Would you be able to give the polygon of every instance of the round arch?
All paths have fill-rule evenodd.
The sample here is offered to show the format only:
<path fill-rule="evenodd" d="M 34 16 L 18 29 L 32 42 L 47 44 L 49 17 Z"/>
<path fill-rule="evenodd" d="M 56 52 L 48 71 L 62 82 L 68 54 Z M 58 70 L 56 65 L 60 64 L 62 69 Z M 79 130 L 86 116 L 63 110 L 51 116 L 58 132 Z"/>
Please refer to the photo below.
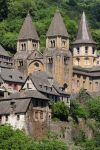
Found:
<path fill-rule="evenodd" d="M 44 66 L 42 62 L 37 60 L 36 60 L 32 62 L 31 62 L 28 67 L 28 74 L 31 74 L 35 71 L 40 71 L 38 70 L 44 71 Z"/>

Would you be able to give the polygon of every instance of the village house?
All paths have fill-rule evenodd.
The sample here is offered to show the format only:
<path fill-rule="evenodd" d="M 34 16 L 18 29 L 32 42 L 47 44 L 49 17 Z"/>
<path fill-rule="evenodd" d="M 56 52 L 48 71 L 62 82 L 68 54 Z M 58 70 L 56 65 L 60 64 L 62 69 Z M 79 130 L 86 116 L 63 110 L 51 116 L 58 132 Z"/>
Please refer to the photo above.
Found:
<path fill-rule="evenodd" d="M 19 91 L 21 89 L 22 85 L 25 81 L 26 78 L 25 77 L 19 70 L 15 69 L 4 68 L 0 68 L 0 86 L 1 96 L 4 96 L 5 92 L 8 92 L 9 94 L 12 93 Z"/>
<path fill-rule="evenodd" d="M 37 131 L 39 131 L 38 134 L 43 134 L 42 130 L 42 126 L 44 126 L 46 127 L 47 120 L 51 119 L 51 111 L 48 106 L 49 99 L 47 98 L 42 94 L 36 90 L 35 91 L 31 90 L 33 91 L 23 91 L 10 95 L 9 97 L 5 99 L 1 99 L 0 102 L 0 124 L 9 124 L 14 128 L 16 129 L 17 128 L 25 131 L 26 133 L 31 135 L 33 136 L 37 135 L 36 136 L 38 135 L 34 133 Z M 43 131 L 45 130 L 44 128 Z"/>

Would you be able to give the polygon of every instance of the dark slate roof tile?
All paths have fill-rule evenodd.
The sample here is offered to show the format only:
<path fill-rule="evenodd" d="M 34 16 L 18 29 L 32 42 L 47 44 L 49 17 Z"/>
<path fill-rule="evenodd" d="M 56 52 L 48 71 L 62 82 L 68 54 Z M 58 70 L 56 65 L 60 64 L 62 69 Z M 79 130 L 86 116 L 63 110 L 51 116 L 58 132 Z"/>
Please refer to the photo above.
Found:
<path fill-rule="evenodd" d="M 15 82 L 13 83 L 17 82 L 20 83 L 24 83 L 25 81 L 25 75 L 24 77 L 23 72 L 22 74 L 19 70 L 15 69 L 1 68 L 0 73 L 0 77 L 1 75 L 2 80 L 6 81 Z"/>
<path fill-rule="evenodd" d="M 36 90 L 23 90 L 21 91 L 10 95 L 9 98 L 15 99 L 20 98 L 26 98 L 24 97 L 28 98 L 32 98 L 39 99 L 48 100 L 48 98 L 46 97 L 38 91 Z"/>
<path fill-rule="evenodd" d="M 19 40 L 29 40 L 27 39 L 35 40 L 39 41 L 39 39 L 35 26 L 33 26 L 32 19 L 29 13 L 28 13 L 26 17 L 22 27 L 19 34 L 18 39 Z"/>
<path fill-rule="evenodd" d="M 60 12 L 57 11 L 55 14 L 53 19 L 48 30 L 46 35 L 47 37 L 58 36 L 69 37 L 68 33 L 62 18 Z"/>
<path fill-rule="evenodd" d="M 80 22 L 79 26 L 78 31 L 77 37 L 74 43 L 72 44 L 86 44 L 84 43 L 89 44 L 96 44 L 93 40 L 90 32 L 89 29 L 88 23 L 85 15 L 85 12 L 83 12 Z"/>
<path fill-rule="evenodd" d="M 14 99 L 15 104 L 16 108 L 15 109 L 15 113 L 25 113 L 26 112 L 28 107 L 31 100 L 32 99 L 16 99 L 18 100 Z M 4 115 L 12 113 L 11 112 L 11 105 L 10 105 L 12 101 L 12 99 L 8 99 L 4 100 L 0 100 L 0 115 Z"/>

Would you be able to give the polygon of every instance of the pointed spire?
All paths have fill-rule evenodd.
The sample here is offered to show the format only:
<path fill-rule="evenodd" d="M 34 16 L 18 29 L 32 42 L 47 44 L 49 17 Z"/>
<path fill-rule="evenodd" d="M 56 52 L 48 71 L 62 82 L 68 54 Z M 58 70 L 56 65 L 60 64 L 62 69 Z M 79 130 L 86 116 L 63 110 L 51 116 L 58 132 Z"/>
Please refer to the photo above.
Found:
<path fill-rule="evenodd" d="M 23 24 L 18 37 L 18 40 L 26 40 L 30 39 L 39 41 L 39 39 L 35 26 L 33 26 L 32 19 L 30 15 L 29 10 L 28 13 Z"/>
<path fill-rule="evenodd" d="M 69 37 L 68 34 L 67 30 L 64 23 L 60 13 L 58 9 L 57 10 L 54 16 L 49 28 L 46 35 L 48 37 L 54 36 L 58 36 Z"/>
<path fill-rule="evenodd" d="M 93 40 L 90 32 L 89 29 L 88 23 L 86 17 L 85 12 L 83 12 L 80 22 L 79 26 L 78 31 L 77 37 L 74 43 L 75 44 L 79 44 L 81 43 L 84 44 L 82 43 L 86 44 L 84 43 L 91 44 L 96 44 Z"/>

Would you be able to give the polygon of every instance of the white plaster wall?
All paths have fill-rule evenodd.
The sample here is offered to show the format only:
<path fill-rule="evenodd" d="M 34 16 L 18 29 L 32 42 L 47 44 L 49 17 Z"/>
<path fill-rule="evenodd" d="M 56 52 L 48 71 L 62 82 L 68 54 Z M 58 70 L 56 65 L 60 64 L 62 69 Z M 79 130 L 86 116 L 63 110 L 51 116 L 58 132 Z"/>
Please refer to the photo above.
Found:
<path fill-rule="evenodd" d="M 6 121 L 6 117 L 4 116 L 2 116 L 2 120 L 1 123 L 4 124 L 10 124 L 12 127 L 18 129 L 16 128 L 21 129 L 25 128 L 26 125 L 25 120 L 25 114 L 19 114 L 20 118 L 21 119 L 17 120 L 17 115 L 13 114 L 12 114 L 8 116 L 8 121 Z"/>
<path fill-rule="evenodd" d="M 36 90 L 35 86 L 34 85 L 30 79 L 27 79 L 22 89 L 27 89 L 27 84 L 29 84 L 29 89 L 32 90 Z"/>

